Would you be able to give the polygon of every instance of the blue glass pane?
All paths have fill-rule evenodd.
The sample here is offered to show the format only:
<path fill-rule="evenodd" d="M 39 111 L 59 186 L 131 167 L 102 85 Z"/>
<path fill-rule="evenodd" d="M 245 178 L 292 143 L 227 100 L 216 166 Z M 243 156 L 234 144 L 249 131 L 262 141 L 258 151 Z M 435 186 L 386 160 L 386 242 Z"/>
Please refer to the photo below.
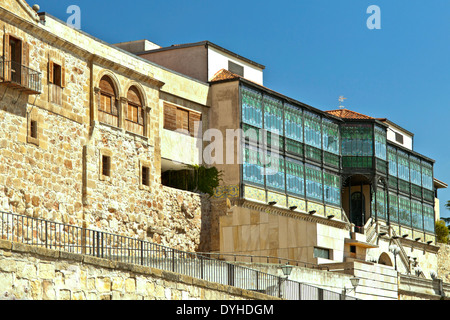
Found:
<path fill-rule="evenodd" d="M 435 224 L 434 209 L 432 206 L 424 204 L 423 206 L 424 222 L 424 228 L 425 230 L 430 232 L 434 232 L 435 228 Z"/>
<path fill-rule="evenodd" d="M 243 181 L 251 183 L 251 184 L 264 185 L 264 168 L 261 162 L 261 156 L 259 151 L 256 147 L 246 146 L 243 151 Z"/>
<path fill-rule="evenodd" d="M 412 156 L 410 158 L 410 175 L 411 183 L 413 183 L 419 186 L 421 186 L 422 182 L 422 177 L 421 168 L 420 159 Z"/>
<path fill-rule="evenodd" d="M 379 189 L 377 191 L 376 200 L 377 218 L 381 219 L 386 220 L 387 214 L 387 209 L 386 194 L 385 190 Z"/>
<path fill-rule="evenodd" d="M 323 191 L 322 174 L 322 170 L 318 167 L 307 164 L 305 164 L 306 187 L 306 197 L 312 199 L 322 201 L 323 199 Z"/>
<path fill-rule="evenodd" d="M 285 188 L 284 159 L 280 156 L 268 153 L 266 156 L 266 164 L 265 168 L 266 180 L 266 186 L 284 192 Z"/>
<path fill-rule="evenodd" d="M 283 106 L 282 102 L 274 98 L 268 96 L 264 96 L 264 128 L 269 131 L 275 133 L 279 135 L 284 135 L 283 124 Z"/>
<path fill-rule="evenodd" d="M 405 153 L 399 150 L 397 154 L 398 156 L 398 177 L 403 180 L 408 181 L 410 180 L 409 163 L 409 159 L 408 154 Z"/>
<path fill-rule="evenodd" d="M 345 156 L 350 156 L 369 157 L 373 156 L 373 130 L 371 125 L 352 125 L 346 124 L 341 126 L 341 133 L 342 155 Z"/>
<path fill-rule="evenodd" d="M 304 196 L 305 192 L 304 191 L 304 164 L 296 159 L 286 158 L 286 168 L 287 190 L 289 193 L 301 196 Z"/>
<path fill-rule="evenodd" d="M 332 204 L 339 206 L 341 203 L 340 181 L 340 176 L 327 172 L 323 172 L 324 180 L 324 191 L 325 201 Z"/>
<path fill-rule="evenodd" d="M 301 110 L 293 106 L 289 105 L 285 105 L 285 135 L 286 137 L 299 142 L 303 142 L 303 133 L 302 114 Z"/>
<path fill-rule="evenodd" d="M 413 200 L 411 202 L 412 223 L 412 225 L 414 228 L 423 230 L 423 222 L 422 205 L 420 202 Z"/>
<path fill-rule="evenodd" d="M 433 190 L 433 165 L 426 162 L 422 162 L 422 184 L 424 188 L 429 190 Z"/>
<path fill-rule="evenodd" d="M 405 197 L 399 196 L 399 217 L 400 223 L 406 226 L 411 226 L 411 216 L 410 199 Z"/>
<path fill-rule="evenodd" d="M 390 193 L 389 196 L 389 220 L 394 223 L 398 223 L 399 222 L 398 211 L 398 196 L 392 193 Z"/>
<path fill-rule="evenodd" d="M 258 92 L 254 90 L 247 88 L 242 87 L 242 120 L 243 122 L 258 128 L 262 128 L 263 123 L 262 114 L 262 95 Z"/>
<path fill-rule="evenodd" d="M 375 126 L 375 156 L 383 160 L 386 160 L 386 130 L 377 126 Z"/>
<path fill-rule="evenodd" d="M 321 149 L 322 147 L 321 121 L 321 117 L 308 111 L 304 111 L 305 138 L 305 143 L 311 146 Z"/>
<path fill-rule="evenodd" d="M 340 134 L 339 133 L 339 128 L 338 124 L 334 123 L 331 121 L 327 119 L 323 119 L 323 148 L 324 150 L 334 154 L 338 154 L 339 156 L 339 147 L 340 143 L 339 138 Z"/>
<path fill-rule="evenodd" d="M 388 147 L 388 152 L 389 170 L 389 174 L 392 176 L 397 177 L 397 160 L 396 149 L 391 147 Z"/>

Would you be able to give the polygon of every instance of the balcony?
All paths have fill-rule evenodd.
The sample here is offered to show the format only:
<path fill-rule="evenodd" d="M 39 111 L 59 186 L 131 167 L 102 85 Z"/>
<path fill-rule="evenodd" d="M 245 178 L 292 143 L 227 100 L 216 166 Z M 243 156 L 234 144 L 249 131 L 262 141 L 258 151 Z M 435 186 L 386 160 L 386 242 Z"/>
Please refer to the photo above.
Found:
<path fill-rule="evenodd" d="M 42 82 L 41 84 L 41 73 L 30 68 L 13 61 L 4 61 L 3 58 L 0 58 L 0 83 L 18 90 L 23 92 L 27 94 L 39 94 L 41 91 Z"/>

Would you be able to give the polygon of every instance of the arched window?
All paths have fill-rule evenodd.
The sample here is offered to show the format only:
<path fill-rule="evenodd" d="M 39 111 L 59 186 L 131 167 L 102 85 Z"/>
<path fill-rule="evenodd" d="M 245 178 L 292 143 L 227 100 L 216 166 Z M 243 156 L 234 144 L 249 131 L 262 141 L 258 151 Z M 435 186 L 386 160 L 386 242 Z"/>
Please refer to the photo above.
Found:
<path fill-rule="evenodd" d="M 143 105 L 140 93 L 139 92 L 136 87 L 132 86 L 128 91 L 127 96 L 128 103 L 127 107 L 126 118 L 126 130 L 140 135 L 144 135 L 144 121 L 145 117 Z"/>
<path fill-rule="evenodd" d="M 112 80 L 108 76 L 104 76 L 100 82 L 100 99 L 98 107 L 98 117 L 100 122 L 106 123 L 111 125 L 118 126 L 118 117 L 117 96 Z"/>

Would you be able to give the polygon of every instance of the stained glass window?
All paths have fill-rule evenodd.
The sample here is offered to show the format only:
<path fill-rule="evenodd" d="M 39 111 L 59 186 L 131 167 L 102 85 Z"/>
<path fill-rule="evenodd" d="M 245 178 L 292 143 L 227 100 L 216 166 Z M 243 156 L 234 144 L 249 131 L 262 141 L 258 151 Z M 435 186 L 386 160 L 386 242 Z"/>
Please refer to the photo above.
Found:
<path fill-rule="evenodd" d="M 398 178 L 403 179 L 401 180 L 409 181 L 410 179 L 409 165 L 409 161 L 408 154 L 399 150 L 398 151 L 397 153 L 398 157 Z"/>
<path fill-rule="evenodd" d="M 434 210 L 433 206 L 428 205 L 424 204 L 423 206 L 424 222 L 424 227 L 425 231 L 432 232 L 434 233 L 435 229 L 435 223 Z"/>
<path fill-rule="evenodd" d="M 410 175 L 411 183 L 413 183 L 419 186 L 421 186 L 421 168 L 420 159 L 416 158 L 417 157 L 410 156 Z"/>
<path fill-rule="evenodd" d="M 410 199 L 402 196 L 399 196 L 399 220 L 401 224 L 407 226 L 411 226 L 411 216 Z"/>
<path fill-rule="evenodd" d="M 285 103 L 285 137 L 299 142 L 303 142 L 303 133 L 302 114 L 302 110 L 291 105 Z"/>
<path fill-rule="evenodd" d="M 283 122 L 283 103 L 279 100 L 266 95 L 264 97 L 264 127 L 266 130 L 276 134 L 280 136 L 284 135 Z"/>
<path fill-rule="evenodd" d="M 411 200 L 411 206 L 412 224 L 413 228 L 419 229 L 423 230 L 423 221 L 422 206 L 421 202 L 413 200 Z"/>
<path fill-rule="evenodd" d="M 284 161 L 283 157 L 275 154 L 267 153 L 266 158 L 265 175 L 266 173 L 266 185 L 267 187 L 281 191 L 285 192 L 285 176 L 284 172 L 285 170 L 284 165 Z"/>
<path fill-rule="evenodd" d="M 385 160 L 386 160 L 386 130 L 380 127 L 376 126 L 375 127 L 374 131 L 375 133 L 375 156 L 380 159 Z"/>
<path fill-rule="evenodd" d="M 379 219 L 386 220 L 387 214 L 387 207 L 386 194 L 385 190 L 381 189 L 378 189 L 377 192 L 376 198 L 376 202 L 377 218 Z"/>
<path fill-rule="evenodd" d="M 243 181 L 248 183 L 255 184 L 262 186 L 264 186 L 264 168 L 262 160 L 262 156 L 260 151 L 258 148 L 251 146 L 245 146 L 243 154 Z"/>
<path fill-rule="evenodd" d="M 371 125 L 366 125 L 362 124 L 358 125 L 352 125 L 346 124 L 341 126 L 341 133 L 342 155 L 345 156 L 373 156 L 373 133 Z"/>
<path fill-rule="evenodd" d="M 340 206 L 341 202 L 340 182 L 340 178 L 338 175 L 328 172 L 325 171 L 323 174 L 324 180 L 324 191 L 325 201 L 332 204 L 339 206 Z"/>
<path fill-rule="evenodd" d="M 286 178 L 287 190 L 289 193 L 303 197 L 305 193 L 304 190 L 304 164 L 300 161 L 290 158 L 286 158 Z"/>
<path fill-rule="evenodd" d="M 398 197 L 397 195 L 393 193 L 389 193 L 389 220 L 394 223 L 398 223 L 399 222 L 398 209 Z"/>
<path fill-rule="evenodd" d="M 306 182 L 306 196 L 311 199 L 322 201 L 323 199 L 323 189 L 322 174 L 322 170 L 318 167 L 309 164 L 305 164 Z"/>
<path fill-rule="evenodd" d="M 429 190 L 433 190 L 433 167 L 430 163 L 422 161 L 422 184 L 424 188 Z"/>
<path fill-rule="evenodd" d="M 396 149 L 390 146 L 388 146 L 388 152 L 389 170 L 389 174 L 392 176 L 397 177 L 397 158 Z"/>
<path fill-rule="evenodd" d="M 256 91 L 249 88 L 243 87 L 241 93 L 242 91 L 242 120 L 243 122 L 258 128 L 262 128 L 263 124 L 262 111 L 262 94 Z"/>
<path fill-rule="evenodd" d="M 339 147 L 340 143 L 339 138 L 339 128 L 338 124 L 334 123 L 331 121 L 327 119 L 323 119 L 323 148 L 324 150 L 334 154 L 338 154 L 339 156 Z"/>
<path fill-rule="evenodd" d="M 305 133 L 305 143 L 316 148 L 321 149 L 322 147 L 321 121 L 320 116 L 310 112 L 304 110 Z"/>

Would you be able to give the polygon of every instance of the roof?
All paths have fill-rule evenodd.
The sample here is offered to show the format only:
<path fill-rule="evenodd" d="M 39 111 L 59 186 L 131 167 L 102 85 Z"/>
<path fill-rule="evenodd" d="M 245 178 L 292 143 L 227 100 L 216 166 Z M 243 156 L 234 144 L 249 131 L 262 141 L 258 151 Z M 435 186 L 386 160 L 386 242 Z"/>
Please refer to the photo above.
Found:
<path fill-rule="evenodd" d="M 226 80 L 232 80 L 241 78 L 243 77 L 234 73 L 233 73 L 226 69 L 221 69 L 214 75 L 210 81 L 210 82 L 214 82 Z"/>
<path fill-rule="evenodd" d="M 448 183 L 447 185 L 446 183 L 439 180 L 435 178 L 434 177 L 433 183 L 434 181 L 434 187 L 435 185 L 436 189 L 444 189 L 448 187 Z"/>
<path fill-rule="evenodd" d="M 213 43 L 209 41 L 203 41 L 199 42 L 182 44 L 178 44 L 167 47 L 163 47 L 159 49 L 156 49 L 143 52 L 136 53 L 137 55 L 141 55 L 150 53 L 177 49 L 181 48 L 185 48 L 199 46 L 210 46 L 214 48 L 232 56 L 236 58 L 244 61 L 248 63 L 261 69 L 265 69 L 265 66 L 254 61 L 239 55 L 231 51 Z"/>
<path fill-rule="evenodd" d="M 345 109 L 341 109 L 326 111 L 325 112 L 344 119 L 363 119 L 382 120 L 380 119 L 371 117 L 354 111 L 349 110 L 344 108 Z"/>

